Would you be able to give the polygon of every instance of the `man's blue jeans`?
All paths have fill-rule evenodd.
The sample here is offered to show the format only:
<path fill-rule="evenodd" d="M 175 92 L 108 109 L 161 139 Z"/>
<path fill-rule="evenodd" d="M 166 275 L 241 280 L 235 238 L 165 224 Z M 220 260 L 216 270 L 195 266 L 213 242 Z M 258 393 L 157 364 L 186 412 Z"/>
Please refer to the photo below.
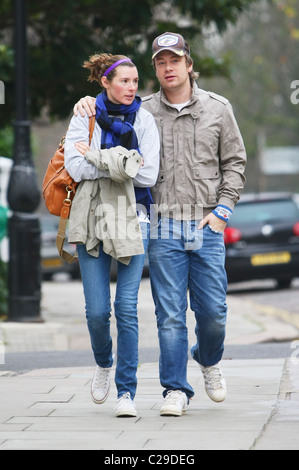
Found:
<path fill-rule="evenodd" d="M 196 343 L 191 350 L 192 356 L 198 363 L 205 367 L 214 365 L 220 361 L 223 355 L 227 312 L 226 298 L 227 286 L 227 278 L 225 268 L 225 249 L 223 235 L 212 231 L 209 226 L 205 226 L 203 230 L 198 230 L 199 221 L 177 221 L 163 217 L 158 222 L 158 232 L 151 235 L 149 246 L 150 273 L 153 296 L 156 308 L 156 313 L 160 346 L 160 378 L 161 384 L 164 388 L 164 397 L 169 390 L 180 390 L 186 393 L 189 398 L 193 396 L 194 392 L 187 380 L 188 340 L 188 333 L 186 323 L 186 313 L 188 305 L 187 296 L 188 288 L 190 295 L 190 307 L 194 311 L 196 320 Z"/>
<path fill-rule="evenodd" d="M 137 386 L 136 374 L 138 365 L 138 318 L 137 313 L 138 293 L 144 265 L 145 255 L 143 255 L 133 256 L 129 265 L 118 263 L 118 269 L 117 286 L 114 307 L 118 333 L 117 340 L 117 361 L 115 379 L 119 397 L 129 391 L 134 400 Z M 110 334 L 111 300 L 110 295 L 110 276 L 111 256 L 104 253 L 101 245 L 99 258 L 92 257 L 86 251 L 85 245 L 77 245 L 85 298 L 87 323 L 90 335 L 91 343 L 96 363 L 103 368 L 109 368 L 113 365 L 112 346 L 112 340 Z M 144 246 L 146 254 L 148 244 L 149 224 L 141 222 L 140 226 L 142 231 Z"/>

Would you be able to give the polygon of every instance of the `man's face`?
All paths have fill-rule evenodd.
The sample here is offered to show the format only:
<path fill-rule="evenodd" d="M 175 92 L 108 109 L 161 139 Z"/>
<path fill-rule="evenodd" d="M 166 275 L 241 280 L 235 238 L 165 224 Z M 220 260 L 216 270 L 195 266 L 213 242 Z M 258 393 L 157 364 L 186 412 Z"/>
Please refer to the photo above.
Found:
<path fill-rule="evenodd" d="M 156 75 L 163 89 L 171 91 L 186 86 L 190 87 L 189 73 L 192 71 L 192 65 L 188 66 L 185 56 L 180 56 L 170 51 L 161 51 L 155 59 Z"/>

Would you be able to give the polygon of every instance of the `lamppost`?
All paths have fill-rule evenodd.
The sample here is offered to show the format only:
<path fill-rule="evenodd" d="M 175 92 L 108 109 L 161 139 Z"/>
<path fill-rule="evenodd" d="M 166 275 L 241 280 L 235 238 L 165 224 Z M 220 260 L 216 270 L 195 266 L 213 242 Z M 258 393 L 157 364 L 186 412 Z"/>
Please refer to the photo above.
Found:
<path fill-rule="evenodd" d="M 41 288 L 40 245 L 40 228 L 39 217 L 33 212 L 38 208 L 40 200 L 40 193 L 31 154 L 30 137 L 30 122 L 28 118 L 27 62 L 26 11 L 26 0 L 14 0 L 15 32 L 15 84 L 16 114 L 15 128 L 14 159 L 7 195 L 10 208 L 13 212 L 8 224 L 9 231 L 10 251 L 8 282 L 9 294 L 8 321 L 31 322 L 41 321 L 40 310 Z"/>

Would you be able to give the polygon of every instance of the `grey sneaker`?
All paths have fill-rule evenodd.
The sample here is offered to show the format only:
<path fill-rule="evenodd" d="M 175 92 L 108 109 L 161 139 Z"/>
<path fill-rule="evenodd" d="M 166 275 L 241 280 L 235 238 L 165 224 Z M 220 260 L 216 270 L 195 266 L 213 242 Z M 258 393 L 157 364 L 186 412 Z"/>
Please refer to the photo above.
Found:
<path fill-rule="evenodd" d="M 108 397 L 110 388 L 110 376 L 111 368 L 102 368 L 99 366 L 97 366 L 92 382 L 91 387 L 91 393 L 94 403 L 99 404 L 103 404 Z"/>
<path fill-rule="evenodd" d="M 204 367 L 200 366 L 204 377 L 205 385 L 206 392 L 210 399 L 216 402 L 223 402 L 225 399 L 227 394 L 226 383 L 223 375 L 220 368 L 219 364 L 209 367 Z"/>
<path fill-rule="evenodd" d="M 121 397 L 117 400 L 116 411 L 116 417 L 135 417 L 137 416 L 137 412 L 135 406 L 134 401 L 132 400 L 129 392 L 127 392 Z"/>
<path fill-rule="evenodd" d="M 164 401 L 160 411 L 160 416 L 182 416 L 186 412 L 188 404 L 188 400 L 187 395 L 183 392 L 179 390 L 175 390 L 173 391 L 169 391 L 164 399 Z"/>

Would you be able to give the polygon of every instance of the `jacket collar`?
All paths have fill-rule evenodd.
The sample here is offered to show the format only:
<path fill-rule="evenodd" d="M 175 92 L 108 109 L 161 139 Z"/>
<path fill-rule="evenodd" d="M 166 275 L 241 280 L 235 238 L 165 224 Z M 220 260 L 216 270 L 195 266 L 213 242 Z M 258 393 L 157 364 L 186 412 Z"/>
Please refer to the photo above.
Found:
<path fill-rule="evenodd" d="M 190 102 L 185 108 L 183 108 L 180 114 L 182 115 L 187 114 L 191 114 L 193 118 L 199 118 L 201 113 L 203 113 L 204 109 L 202 103 L 200 99 L 200 90 L 195 82 L 194 81 Z M 171 104 L 167 99 L 164 91 L 161 87 L 160 92 L 160 98 L 163 103 L 168 107 L 171 107 L 172 109 Z"/>

